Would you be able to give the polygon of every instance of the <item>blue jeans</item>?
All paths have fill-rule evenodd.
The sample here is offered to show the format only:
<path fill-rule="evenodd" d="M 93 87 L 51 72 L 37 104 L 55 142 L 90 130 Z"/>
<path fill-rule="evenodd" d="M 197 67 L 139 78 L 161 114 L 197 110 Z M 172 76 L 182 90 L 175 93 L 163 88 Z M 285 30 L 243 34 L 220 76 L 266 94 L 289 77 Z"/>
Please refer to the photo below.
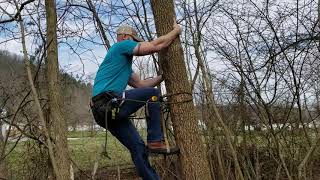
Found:
<path fill-rule="evenodd" d="M 158 180 L 160 179 L 155 170 L 151 166 L 148 159 L 148 153 L 144 142 L 141 137 L 132 123 L 128 118 L 131 114 L 135 112 L 140 108 L 145 105 L 145 101 L 147 101 L 153 96 L 159 97 L 159 90 L 154 88 L 149 87 L 147 88 L 138 88 L 126 91 L 125 94 L 125 102 L 121 105 L 119 113 L 116 119 L 108 122 L 107 126 L 109 131 L 130 151 L 132 159 L 134 163 L 138 173 L 144 180 Z M 149 142 L 162 140 L 162 135 L 160 123 L 160 103 L 148 103 L 149 118 L 147 116 L 147 141 Z M 97 114 L 104 115 L 100 112 L 93 108 L 93 112 L 95 119 L 99 125 L 105 127 L 105 120 L 101 116 L 97 118 Z M 143 102 L 129 101 L 131 100 L 138 100 Z"/>

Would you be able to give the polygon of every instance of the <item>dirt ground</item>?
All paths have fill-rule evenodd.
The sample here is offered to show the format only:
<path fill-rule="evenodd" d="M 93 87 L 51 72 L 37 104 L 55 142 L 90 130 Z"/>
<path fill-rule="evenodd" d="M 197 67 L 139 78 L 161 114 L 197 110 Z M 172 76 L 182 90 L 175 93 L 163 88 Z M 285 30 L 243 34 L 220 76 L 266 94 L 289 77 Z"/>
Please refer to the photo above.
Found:
<path fill-rule="evenodd" d="M 110 167 L 102 167 L 98 169 L 96 174 L 95 177 L 96 180 L 119 180 L 117 179 L 126 180 L 141 180 L 137 174 L 137 173 L 133 164 L 129 164 L 127 165 L 116 166 Z M 157 156 L 152 158 L 151 163 L 161 178 L 162 179 L 168 180 L 177 179 L 173 177 L 175 174 L 178 176 L 180 175 L 176 174 L 179 170 L 177 166 L 173 166 L 178 163 L 177 162 L 177 157 L 173 156 L 167 157 L 165 162 L 163 158 L 164 157 Z M 93 179 L 89 176 L 91 176 L 92 170 L 85 170 L 87 171 L 77 172 L 74 179 L 78 180 L 82 180 Z"/>
<path fill-rule="evenodd" d="M 117 180 L 121 179 L 122 180 L 141 180 L 137 174 L 135 169 L 133 165 L 130 165 L 126 166 L 119 166 L 119 168 L 115 167 L 105 167 L 99 168 L 96 174 L 95 179 L 98 180 Z M 276 164 L 272 159 L 266 157 L 262 158 L 260 157 L 261 168 L 264 170 L 261 173 L 262 179 L 267 179 L 265 180 L 274 179 L 275 174 L 270 173 L 272 174 L 266 172 L 275 172 L 277 165 Z M 309 173 L 313 172 L 311 173 L 313 174 L 308 174 L 308 177 L 311 177 L 312 180 L 316 180 L 320 179 L 320 160 L 315 160 L 311 162 L 313 163 L 309 163 L 309 168 L 313 169 Z M 155 168 L 159 174 L 162 178 L 162 179 L 171 180 L 176 178 L 172 178 L 168 177 L 168 174 L 164 173 L 163 174 L 164 167 L 162 166 L 161 168 L 161 163 L 157 162 L 156 164 L 155 162 Z M 80 172 L 76 173 L 76 175 L 75 179 L 78 180 L 86 180 L 91 179 L 90 175 L 92 171 L 87 171 L 83 172 Z M 279 179 L 287 179 L 285 172 L 284 171 L 279 174 L 281 178 Z M 291 174 L 296 178 L 297 174 Z M 172 172 L 173 168 L 169 171 Z M 233 178 L 228 178 L 231 179 L 235 179 Z M 234 176 L 229 176 L 232 177 Z"/>
<path fill-rule="evenodd" d="M 117 168 L 111 167 L 113 168 L 107 167 L 106 167 L 98 169 L 97 174 L 96 172 L 95 179 L 98 180 L 119 180 L 117 179 L 126 180 L 141 180 L 137 174 L 134 167 L 133 166 L 131 167 L 119 167 L 119 169 Z M 87 171 L 85 172 L 81 172 L 77 173 L 75 179 L 78 180 L 84 180 L 91 179 L 90 176 L 91 172 Z"/>

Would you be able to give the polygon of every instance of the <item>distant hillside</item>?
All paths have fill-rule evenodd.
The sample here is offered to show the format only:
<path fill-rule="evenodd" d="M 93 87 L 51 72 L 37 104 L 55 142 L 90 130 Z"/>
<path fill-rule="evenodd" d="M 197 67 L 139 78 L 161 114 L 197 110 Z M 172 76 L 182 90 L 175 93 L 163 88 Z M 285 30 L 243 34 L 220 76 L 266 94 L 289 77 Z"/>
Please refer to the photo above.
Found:
<path fill-rule="evenodd" d="M 22 57 L 15 54 L 0 50 L 0 107 L 4 107 L 12 114 L 19 105 L 30 89 L 28 81 L 25 75 L 24 63 Z M 61 89 L 64 105 L 62 109 L 65 114 L 69 128 L 81 125 L 91 125 L 93 121 L 91 113 L 88 106 L 92 88 L 91 84 L 87 84 L 76 79 L 67 73 L 62 71 L 60 75 L 61 81 Z M 17 120 L 23 122 L 23 120 L 37 118 L 36 114 L 37 114 L 32 104 L 32 98 L 30 95 L 25 101 L 24 109 L 18 115 L 22 117 Z M 36 85 L 38 87 L 41 101 L 45 107 L 47 98 L 46 95 L 46 86 L 47 82 L 45 81 L 43 69 L 41 69 L 37 78 Z M 34 75 L 37 68 L 37 65 L 33 63 L 33 73 Z"/>

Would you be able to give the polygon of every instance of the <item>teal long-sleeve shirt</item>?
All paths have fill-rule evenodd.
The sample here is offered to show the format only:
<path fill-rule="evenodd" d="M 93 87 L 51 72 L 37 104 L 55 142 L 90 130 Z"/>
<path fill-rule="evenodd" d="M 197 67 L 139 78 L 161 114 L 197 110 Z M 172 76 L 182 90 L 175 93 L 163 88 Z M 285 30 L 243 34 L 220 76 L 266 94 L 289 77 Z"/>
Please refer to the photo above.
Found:
<path fill-rule="evenodd" d="M 125 40 L 114 44 L 109 50 L 99 68 L 96 75 L 94 82 L 92 97 L 104 92 L 111 91 L 116 93 L 120 93 L 124 91 L 133 72 L 132 68 L 133 52 L 134 49 L 137 45 L 139 43 L 131 40 Z"/>

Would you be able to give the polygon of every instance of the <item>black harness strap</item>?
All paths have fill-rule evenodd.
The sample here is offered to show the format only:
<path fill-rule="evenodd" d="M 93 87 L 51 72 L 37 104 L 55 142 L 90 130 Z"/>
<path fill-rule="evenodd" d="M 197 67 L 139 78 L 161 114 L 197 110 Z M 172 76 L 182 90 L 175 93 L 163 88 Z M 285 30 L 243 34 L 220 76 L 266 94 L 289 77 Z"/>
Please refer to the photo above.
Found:
<path fill-rule="evenodd" d="M 109 101 L 108 101 L 105 108 L 105 130 L 106 128 L 105 141 L 104 147 L 102 153 L 102 154 L 108 158 L 111 159 L 111 158 L 108 153 L 107 151 L 107 147 L 108 133 L 108 114 L 109 112 L 112 108 L 111 103 L 113 102 Z"/>
<path fill-rule="evenodd" d="M 92 98 L 93 105 L 100 106 L 104 111 L 104 120 L 106 132 L 105 136 L 105 140 L 104 145 L 102 145 L 103 150 L 101 154 L 111 159 L 107 151 L 108 130 L 108 121 L 115 120 L 118 113 L 119 113 L 120 107 L 121 102 L 119 97 L 114 93 L 110 92 L 104 92 Z"/>

